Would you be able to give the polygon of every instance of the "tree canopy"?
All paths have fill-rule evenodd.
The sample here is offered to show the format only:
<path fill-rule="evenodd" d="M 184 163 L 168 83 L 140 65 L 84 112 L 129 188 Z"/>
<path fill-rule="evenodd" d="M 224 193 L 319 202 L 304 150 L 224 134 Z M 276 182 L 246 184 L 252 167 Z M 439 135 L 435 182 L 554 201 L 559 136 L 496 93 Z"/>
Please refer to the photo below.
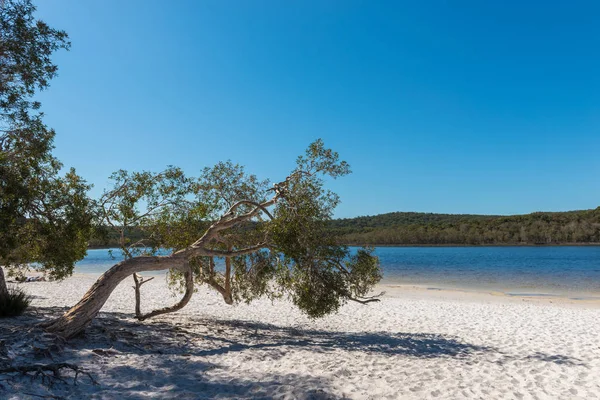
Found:
<path fill-rule="evenodd" d="M 60 49 L 68 49 L 70 45 L 66 32 L 51 28 L 33 16 L 35 9 L 30 0 L 5 0 L 0 5 L 0 266 L 5 266 L 14 272 L 28 267 L 28 263 L 33 262 L 56 278 L 62 278 L 72 273 L 75 261 L 84 257 L 92 225 L 91 202 L 87 195 L 89 187 L 72 169 L 65 174 L 61 174 L 62 165 L 52 154 L 55 132 L 43 123 L 43 114 L 40 110 L 41 104 L 33 99 L 36 92 L 48 88 L 50 81 L 57 73 L 57 67 L 51 60 L 52 53 Z M 2 268 L 0 268 L 0 292 L 6 289 Z"/>
<path fill-rule="evenodd" d="M 283 181 L 272 184 L 246 172 L 243 167 L 228 161 L 203 170 L 198 177 L 188 177 L 179 168 L 171 167 L 161 173 L 119 171 L 112 176 L 113 186 L 103 194 L 99 204 L 102 225 L 118 233 L 125 259 L 106 272 L 76 306 L 48 326 L 49 330 L 69 337 L 81 332 L 94 317 L 120 281 L 132 275 L 136 283 L 137 317 L 143 319 L 180 309 L 188 302 L 197 284 L 206 285 L 221 293 L 226 303 L 249 302 L 260 296 L 275 298 L 286 296 L 300 309 L 313 318 L 336 311 L 346 301 L 370 302 L 376 300 L 366 296 L 381 277 L 379 262 L 368 247 L 354 251 L 336 243 L 327 226 L 339 201 L 338 196 L 325 188 L 325 178 L 338 178 L 351 172 L 348 163 L 340 161 L 337 153 L 325 147 L 322 140 L 317 140 L 308 147 L 305 155 L 298 158 L 296 167 Z M 137 272 L 169 269 L 171 284 L 180 285 L 184 293 L 182 300 L 173 307 L 142 313 L 139 301 L 142 282 Z M 145 239 L 138 242 L 128 241 L 126 233 L 130 229 L 141 231 Z"/>

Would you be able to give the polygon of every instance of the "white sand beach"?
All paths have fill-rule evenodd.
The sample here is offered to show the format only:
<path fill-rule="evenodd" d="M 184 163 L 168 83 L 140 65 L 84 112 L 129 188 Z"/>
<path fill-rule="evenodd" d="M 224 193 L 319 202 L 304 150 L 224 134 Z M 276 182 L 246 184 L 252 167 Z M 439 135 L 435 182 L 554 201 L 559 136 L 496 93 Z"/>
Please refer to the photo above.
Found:
<path fill-rule="evenodd" d="M 37 329 L 25 329 L 29 324 L 59 313 L 79 300 L 95 279 L 95 275 L 78 275 L 61 282 L 33 282 L 18 285 L 35 296 L 31 310 L 26 316 L 3 321 L 0 330 L 5 358 L 15 365 L 69 362 L 89 372 L 98 384 L 81 374 L 73 385 L 73 374 L 63 373 L 62 381 L 42 382 L 42 376 L 32 379 L 16 374 L 0 374 L 0 399 L 53 398 L 144 399 L 148 398 L 209 399 L 265 398 L 270 399 L 589 399 L 600 398 L 600 304 L 596 301 L 578 301 L 553 298 L 528 298 L 384 285 L 378 288 L 387 292 L 380 302 L 367 305 L 348 303 L 337 314 L 313 321 L 305 317 L 286 301 L 259 300 L 249 305 L 227 306 L 215 292 L 200 288 L 184 311 L 141 322 L 132 319 L 134 303 L 132 284 L 128 279 L 115 291 L 98 318 L 84 336 L 66 343 Z M 146 310 L 174 303 L 176 299 L 165 285 L 164 275 L 144 285 L 142 308 Z"/>

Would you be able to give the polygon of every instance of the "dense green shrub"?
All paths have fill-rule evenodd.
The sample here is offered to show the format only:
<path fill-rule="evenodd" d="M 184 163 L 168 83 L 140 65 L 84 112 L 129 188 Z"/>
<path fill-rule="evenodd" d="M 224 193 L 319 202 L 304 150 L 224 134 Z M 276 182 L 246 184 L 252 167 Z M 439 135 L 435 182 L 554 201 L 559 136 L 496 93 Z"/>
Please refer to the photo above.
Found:
<path fill-rule="evenodd" d="M 5 317 L 9 317 L 21 315 L 27 308 L 31 302 L 31 296 L 29 295 L 21 289 L 17 288 L 8 288 L 8 295 L 0 297 L 0 318 Z"/>

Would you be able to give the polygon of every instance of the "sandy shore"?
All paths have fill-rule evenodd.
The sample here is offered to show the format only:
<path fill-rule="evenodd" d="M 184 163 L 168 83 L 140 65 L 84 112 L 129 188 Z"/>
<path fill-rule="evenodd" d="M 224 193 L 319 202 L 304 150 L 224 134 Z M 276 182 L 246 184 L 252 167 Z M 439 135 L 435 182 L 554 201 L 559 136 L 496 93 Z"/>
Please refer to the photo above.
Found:
<path fill-rule="evenodd" d="M 204 398 L 327 399 L 460 399 L 589 399 L 600 398 L 600 302 L 551 298 L 526 298 L 502 296 L 498 294 L 435 290 L 405 286 L 380 286 L 386 293 L 381 302 L 367 305 L 347 304 L 336 314 L 315 321 L 306 318 L 285 301 L 260 300 L 249 305 L 228 306 L 213 292 L 200 288 L 188 306 L 181 312 L 143 322 L 132 319 L 133 291 L 129 280 L 119 286 L 85 337 L 65 343 L 36 329 L 26 330 L 31 323 L 55 315 L 78 300 L 95 280 L 93 275 L 78 275 L 61 282 L 35 282 L 18 285 L 35 296 L 31 313 L 17 319 L 2 321 L 0 336 L 4 361 L 16 365 L 70 362 L 88 371 L 98 384 L 93 384 L 87 376 L 79 376 L 75 386 L 72 374 L 64 373 L 64 382 L 25 378 L 17 374 L 0 374 L 0 398 L 18 399 L 52 395 L 67 398 L 161 398 L 200 399 Z M 142 307 L 146 310 L 176 302 L 161 276 L 144 286 Z"/>

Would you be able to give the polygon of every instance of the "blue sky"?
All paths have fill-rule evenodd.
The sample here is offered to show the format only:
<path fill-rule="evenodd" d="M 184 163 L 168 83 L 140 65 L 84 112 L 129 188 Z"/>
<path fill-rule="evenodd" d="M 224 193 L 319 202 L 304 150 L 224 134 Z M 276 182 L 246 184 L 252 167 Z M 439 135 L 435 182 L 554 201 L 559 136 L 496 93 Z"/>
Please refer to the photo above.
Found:
<path fill-rule="evenodd" d="M 397 211 L 503 214 L 594 208 L 600 205 L 600 3 L 572 1 L 421 1 L 417 2 L 325 1 L 100 1 L 37 1 L 39 18 L 69 33 L 73 49 L 55 54 L 60 70 L 50 89 L 40 95 L 47 123 L 57 131 L 55 155 L 95 185 L 95 196 L 107 185 L 109 173 L 118 169 L 158 171 L 168 165 L 178 165 L 191 175 L 218 161 L 232 159 L 263 178 L 282 180 L 307 145 L 319 136 L 353 166 L 353 174 L 330 184 L 343 197 L 336 216 L 347 217 Z"/>

